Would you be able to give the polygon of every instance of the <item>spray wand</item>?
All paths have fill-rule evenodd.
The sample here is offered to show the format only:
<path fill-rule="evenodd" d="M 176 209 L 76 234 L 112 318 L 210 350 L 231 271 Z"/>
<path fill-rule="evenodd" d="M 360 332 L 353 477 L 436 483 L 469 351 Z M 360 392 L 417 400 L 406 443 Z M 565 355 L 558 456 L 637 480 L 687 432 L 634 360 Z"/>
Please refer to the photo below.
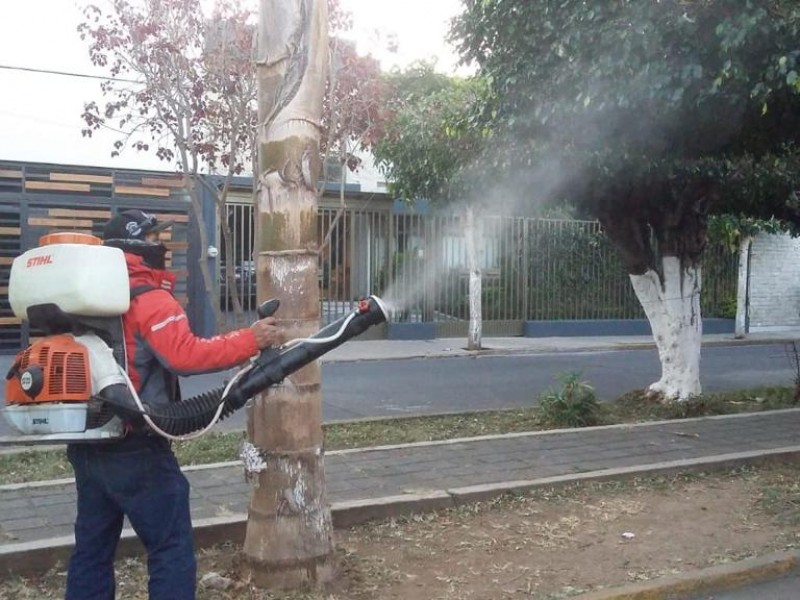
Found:
<path fill-rule="evenodd" d="M 243 406 L 250 398 L 283 381 L 286 377 L 371 327 L 387 320 L 388 316 L 387 308 L 381 299 L 374 295 L 359 302 L 357 308 L 349 314 L 323 328 L 308 338 L 295 339 L 278 348 L 270 347 L 263 349 L 250 365 L 239 371 L 225 387 L 217 388 L 180 402 L 158 407 L 157 411 L 144 405 L 124 372 L 128 385 L 110 386 L 101 392 L 102 399 L 122 410 L 141 418 L 158 434 L 171 439 L 189 439 L 204 434 L 215 424 Z M 257 310 L 259 318 L 265 318 L 274 314 L 279 306 L 279 300 L 273 299 L 261 304 Z"/>

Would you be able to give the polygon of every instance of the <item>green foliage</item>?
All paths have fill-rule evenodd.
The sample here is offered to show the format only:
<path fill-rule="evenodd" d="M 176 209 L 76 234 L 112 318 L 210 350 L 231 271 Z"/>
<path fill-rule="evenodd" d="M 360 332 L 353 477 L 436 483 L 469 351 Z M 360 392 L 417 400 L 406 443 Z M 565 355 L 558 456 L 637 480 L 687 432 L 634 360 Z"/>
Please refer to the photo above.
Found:
<path fill-rule="evenodd" d="M 779 233 L 787 230 L 787 224 L 778 220 L 773 217 L 769 219 L 761 219 L 740 215 L 725 214 L 712 217 L 709 221 L 709 234 L 718 240 L 731 252 L 737 251 L 744 240 L 753 237 L 759 233 Z"/>
<path fill-rule="evenodd" d="M 735 318 L 736 314 L 738 283 L 738 255 L 729 251 L 713 234 L 701 261 L 702 275 L 701 313 L 704 317 L 719 318 Z"/>
<path fill-rule="evenodd" d="M 580 381 L 580 373 L 568 373 L 561 377 L 562 389 L 548 391 L 540 400 L 541 422 L 554 427 L 587 427 L 599 424 L 601 419 L 601 407 L 595 393 L 594 388 L 585 381 Z"/>
<path fill-rule="evenodd" d="M 736 295 L 732 296 L 728 296 L 722 299 L 717 316 L 720 318 L 731 319 L 735 319 L 736 317 L 738 305 Z"/>
<path fill-rule="evenodd" d="M 751 152 L 735 157 L 728 156 L 719 161 L 717 178 L 720 198 L 723 202 L 716 211 L 724 222 L 734 222 L 743 235 L 752 235 L 760 231 L 771 233 L 786 231 L 794 235 L 800 234 L 800 201 L 797 194 L 797 183 L 800 172 L 800 147 L 792 143 L 781 145 L 758 157 Z M 793 114 L 800 115 L 800 106 L 794 106 Z"/>
<path fill-rule="evenodd" d="M 759 122 L 766 101 L 768 110 L 781 107 L 780 92 L 789 91 L 798 79 L 790 74 L 798 61 L 798 7 L 789 5 L 777 12 L 774 0 L 717 0 L 689 3 L 676 0 L 643 3 L 636 0 L 596 3 L 587 11 L 585 0 L 545 0 L 538 2 L 509 2 L 505 0 L 465 0 L 466 12 L 457 20 L 452 34 L 466 60 L 474 60 L 494 84 L 498 121 L 523 130 L 523 139 L 539 138 L 543 132 L 592 150 L 603 149 L 611 140 L 623 142 L 634 154 L 669 155 L 671 144 L 679 143 L 676 154 L 702 156 L 726 143 L 733 131 L 753 117 Z M 698 135 L 706 131 L 725 135 L 708 137 Z M 675 117 L 689 120 L 675 123 Z"/>
<path fill-rule="evenodd" d="M 423 198 L 435 201 L 450 201 L 461 198 L 471 188 L 470 168 L 490 131 L 479 126 L 478 111 L 483 105 L 489 87 L 480 79 L 467 80 L 447 77 L 434 72 L 430 66 L 423 64 L 414 65 L 404 72 L 397 72 L 390 76 L 391 87 L 396 91 L 388 103 L 390 113 L 384 135 L 374 148 L 375 157 L 390 181 L 392 194 L 411 200 Z"/>
<path fill-rule="evenodd" d="M 418 61 L 411 64 L 403 70 L 395 69 L 385 76 L 387 91 L 386 102 L 392 112 L 399 110 L 411 103 L 416 99 L 422 99 L 452 88 L 452 78 L 435 70 L 435 64 L 424 61 Z"/>
<path fill-rule="evenodd" d="M 485 219 L 485 227 L 493 233 L 486 243 L 499 249 L 493 268 L 484 270 L 482 288 L 482 309 L 485 320 L 642 319 L 646 316 L 633 291 L 630 280 L 611 242 L 595 222 L 536 219 L 505 220 Z M 714 318 L 734 318 L 736 309 L 738 255 L 730 253 L 718 240 L 715 232 L 701 261 L 703 280 L 702 315 Z M 468 293 L 468 279 L 463 269 L 446 269 L 437 275 L 434 309 L 442 315 L 464 320 L 469 318 Z"/>
<path fill-rule="evenodd" d="M 572 319 L 610 319 L 643 318 L 643 313 L 632 290 L 630 281 L 611 245 L 596 223 L 578 222 L 567 223 L 543 222 L 541 229 L 530 236 L 528 258 L 530 263 L 529 312 L 528 319 L 541 320 Z"/>
<path fill-rule="evenodd" d="M 731 0 L 642 2 L 638 0 L 587 3 L 583 0 L 543 0 L 531 3 L 501 0 L 465 0 L 465 12 L 456 20 L 452 35 L 465 59 L 474 61 L 491 87 L 482 115 L 496 145 L 486 149 L 482 160 L 492 177 L 522 169 L 535 170 L 548 161 L 559 163 L 565 175 L 546 190 L 552 198 L 569 197 L 602 222 L 631 271 L 654 267 L 658 255 L 671 254 L 697 261 L 704 248 L 707 214 L 729 213 L 767 221 L 774 219 L 800 224 L 800 213 L 792 193 L 800 172 L 795 141 L 800 133 L 799 67 L 800 61 L 800 9 L 796 3 L 773 0 Z"/>

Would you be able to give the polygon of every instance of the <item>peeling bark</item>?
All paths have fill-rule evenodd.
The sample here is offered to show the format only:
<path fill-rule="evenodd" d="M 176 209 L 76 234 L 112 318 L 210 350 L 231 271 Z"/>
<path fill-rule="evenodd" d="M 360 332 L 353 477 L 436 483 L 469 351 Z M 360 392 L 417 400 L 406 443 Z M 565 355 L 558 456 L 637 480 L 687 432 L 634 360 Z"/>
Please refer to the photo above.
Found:
<path fill-rule="evenodd" d="M 277 316 L 289 339 L 307 337 L 319 329 L 319 311 L 316 180 L 319 173 L 319 149 L 320 123 L 327 65 L 327 5 L 325 0 L 261 0 L 258 61 L 259 101 L 257 206 L 255 255 L 259 302 L 272 297 L 282 300 Z M 325 492 L 320 375 L 319 365 L 315 362 L 291 375 L 283 385 L 270 389 L 247 406 L 248 421 L 246 453 L 249 479 L 253 482 L 244 549 L 251 580 L 258 586 L 276 589 L 295 589 L 320 586 L 333 578 L 333 545 L 331 516 Z"/>
<path fill-rule="evenodd" d="M 662 368 L 662 377 L 650 386 L 648 390 L 670 401 L 685 401 L 701 393 L 700 376 L 700 357 L 702 330 L 702 321 L 700 307 L 701 273 L 699 266 L 683 266 L 677 257 L 669 256 L 662 259 L 663 279 L 652 269 L 641 275 L 630 275 L 634 290 L 644 309 L 650 324 L 657 347 Z"/>
<path fill-rule="evenodd" d="M 478 256 L 478 242 L 480 238 L 473 208 L 467 206 L 466 213 L 466 225 L 465 230 L 467 257 L 469 276 L 468 290 L 470 319 L 469 324 L 467 349 L 471 351 L 481 350 L 482 344 L 482 280 L 480 264 Z"/>

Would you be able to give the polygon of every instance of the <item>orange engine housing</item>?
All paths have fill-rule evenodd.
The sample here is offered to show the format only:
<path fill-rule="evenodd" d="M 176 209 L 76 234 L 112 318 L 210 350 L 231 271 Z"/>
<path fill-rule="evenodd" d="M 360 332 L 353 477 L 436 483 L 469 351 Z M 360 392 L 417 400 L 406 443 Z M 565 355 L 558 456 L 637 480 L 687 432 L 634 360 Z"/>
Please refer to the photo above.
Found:
<path fill-rule="evenodd" d="M 15 361 L 16 374 L 7 380 L 5 393 L 6 403 L 10 405 L 18 405 L 61 402 L 88 402 L 92 395 L 89 358 L 87 349 L 70 335 L 57 335 L 40 340 L 18 354 Z M 32 365 L 40 365 L 45 379 L 40 392 L 34 397 L 29 396 L 22 387 L 19 374 Z"/>

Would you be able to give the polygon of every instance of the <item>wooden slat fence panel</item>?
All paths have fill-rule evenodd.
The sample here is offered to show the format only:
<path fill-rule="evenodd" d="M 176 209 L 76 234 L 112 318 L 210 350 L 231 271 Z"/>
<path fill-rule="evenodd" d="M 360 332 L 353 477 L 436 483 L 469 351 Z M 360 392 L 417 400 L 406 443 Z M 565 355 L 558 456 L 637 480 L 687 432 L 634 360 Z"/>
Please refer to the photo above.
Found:
<path fill-rule="evenodd" d="M 162 233 L 162 239 L 168 247 L 168 266 L 176 275 L 176 296 L 185 307 L 191 303 L 189 283 L 197 266 L 188 260 L 189 244 L 190 206 L 180 177 L 98 168 L 0 162 L 0 353 L 16 352 L 40 333 L 32 331 L 11 312 L 8 300 L 8 280 L 13 259 L 27 249 L 36 246 L 43 235 L 60 231 L 79 232 L 102 236 L 103 225 L 114 214 L 125 209 L 138 208 L 153 214 L 161 221 L 171 220 L 175 223 L 171 229 Z"/>
<path fill-rule="evenodd" d="M 18 207 L 10 203 L 0 203 L 0 353 L 13 353 L 20 349 L 23 336 L 23 327 L 20 320 L 14 316 L 9 304 L 8 287 L 11 265 L 14 258 L 22 252 L 21 236 L 22 226 Z"/>
<path fill-rule="evenodd" d="M 85 192 L 87 193 L 91 191 L 90 185 L 82 183 L 67 183 L 43 181 L 26 181 L 25 186 L 26 190 L 47 190 L 54 191 L 77 192 Z"/>

